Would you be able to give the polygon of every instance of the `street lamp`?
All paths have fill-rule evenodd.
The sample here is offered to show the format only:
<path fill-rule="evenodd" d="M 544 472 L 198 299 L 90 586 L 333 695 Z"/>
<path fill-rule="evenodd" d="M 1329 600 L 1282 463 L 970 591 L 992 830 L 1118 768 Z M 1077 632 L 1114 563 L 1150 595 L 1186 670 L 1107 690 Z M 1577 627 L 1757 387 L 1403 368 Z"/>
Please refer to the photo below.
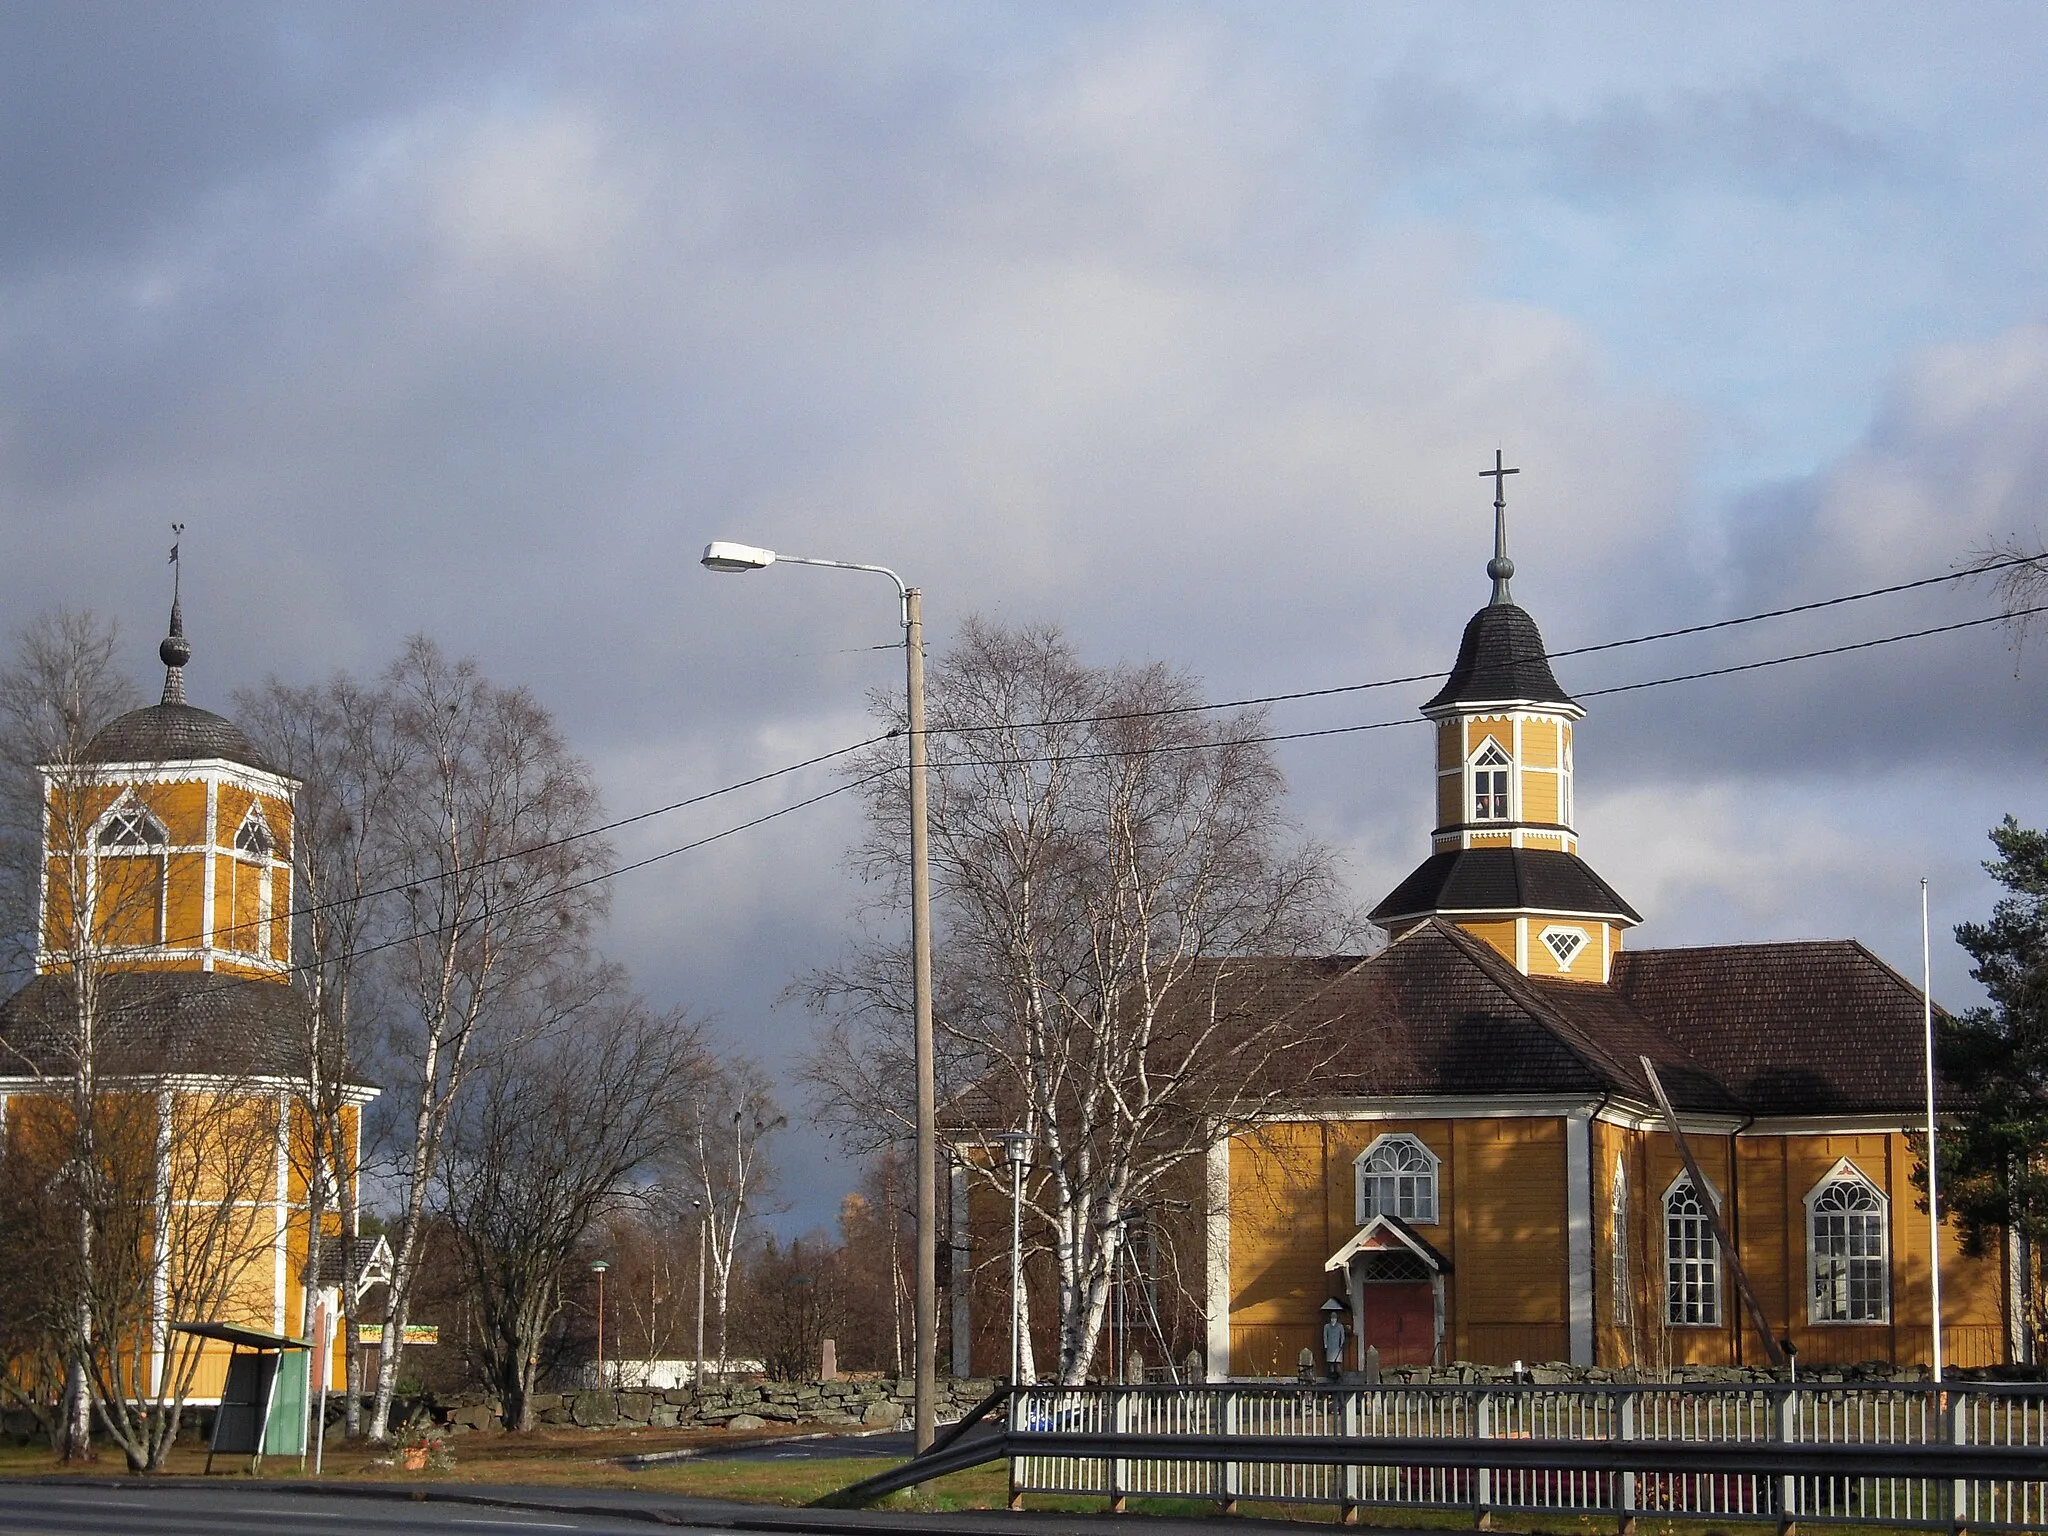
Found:
<path fill-rule="evenodd" d="M 692 1381 L 693 1387 L 701 1394 L 703 1386 L 708 1222 L 710 1211 L 704 1199 L 693 1199 L 691 1203 L 699 1218 L 699 1250 L 697 1272 L 697 1300 L 695 1342 L 695 1359 Z"/>
<path fill-rule="evenodd" d="M 1021 1243 L 1021 1198 L 1023 1171 L 1030 1161 L 1031 1141 L 1027 1132 L 1014 1131 L 1001 1134 L 997 1139 L 1002 1143 L 1012 1176 L 1012 1224 L 1011 1243 L 1009 1380 L 1013 1388 L 1021 1384 L 1021 1310 L 1022 1288 Z"/>
<path fill-rule="evenodd" d="M 604 1296 L 604 1277 L 610 1266 L 605 1260 L 599 1259 L 591 1263 L 589 1268 L 597 1277 L 596 1325 L 597 1343 L 597 1386 L 601 1390 L 605 1385 L 603 1343 Z"/>
<path fill-rule="evenodd" d="M 897 587 L 905 639 L 908 744 L 917 1152 L 914 1417 L 916 1450 L 930 1447 L 935 1431 L 937 1309 L 936 1298 L 936 1099 L 932 1012 L 932 992 L 921 593 L 885 566 L 777 554 L 772 550 L 726 541 L 708 543 L 700 562 L 713 571 L 738 573 L 763 570 L 778 562 L 870 572 L 887 576 Z"/>

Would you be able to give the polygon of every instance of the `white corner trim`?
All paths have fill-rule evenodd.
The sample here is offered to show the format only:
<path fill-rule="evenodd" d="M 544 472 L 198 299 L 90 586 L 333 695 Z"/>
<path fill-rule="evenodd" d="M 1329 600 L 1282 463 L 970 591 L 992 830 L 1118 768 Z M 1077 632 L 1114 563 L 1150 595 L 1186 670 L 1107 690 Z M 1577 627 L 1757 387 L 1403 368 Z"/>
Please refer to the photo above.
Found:
<path fill-rule="evenodd" d="M 1212 1383 L 1230 1379 L 1230 1316 L 1231 1284 L 1230 1224 L 1231 1206 L 1230 1173 L 1231 1142 L 1226 1138 L 1212 1144 L 1206 1156 L 1205 1307 L 1206 1336 L 1205 1341 L 1206 1379 Z"/>
<path fill-rule="evenodd" d="M 1594 1363 L 1594 1300 L 1593 1179 L 1590 1140 L 1591 1113 L 1580 1112 L 1569 1115 L 1565 1123 L 1567 1202 L 1569 1345 L 1571 1364 L 1589 1366 Z"/>

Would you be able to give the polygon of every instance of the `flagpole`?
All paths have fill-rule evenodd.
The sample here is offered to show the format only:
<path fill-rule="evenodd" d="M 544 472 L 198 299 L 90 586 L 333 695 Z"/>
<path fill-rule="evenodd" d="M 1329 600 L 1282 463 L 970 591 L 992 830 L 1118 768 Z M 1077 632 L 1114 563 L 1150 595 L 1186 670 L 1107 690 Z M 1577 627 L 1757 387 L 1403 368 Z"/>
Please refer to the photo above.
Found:
<path fill-rule="evenodd" d="M 1935 1095 L 1935 1049 L 1931 994 L 1931 954 L 1928 913 L 1928 880 L 1921 879 L 1923 971 L 1923 1012 L 1925 1051 L 1927 1155 L 1930 1253 L 1932 1376 L 1935 1383 L 1943 1381 L 1943 1357 L 1941 1311 L 1941 1266 L 1940 1257 L 1941 1223 L 1938 1188 L 1938 1130 Z"/>

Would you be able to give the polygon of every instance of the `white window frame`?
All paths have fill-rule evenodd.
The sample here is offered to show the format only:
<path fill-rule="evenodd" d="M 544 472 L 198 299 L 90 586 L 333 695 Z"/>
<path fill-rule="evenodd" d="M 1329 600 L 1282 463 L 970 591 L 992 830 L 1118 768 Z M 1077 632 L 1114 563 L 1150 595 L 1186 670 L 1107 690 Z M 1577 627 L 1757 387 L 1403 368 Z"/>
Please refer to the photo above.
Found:
<path fill-rule="evenodd" d="M 162 949 L 168 942 L 168 906 L 170 835 L 166 824 L 130 791 L 124 793 L 94 822 L 89 837 L 87 867 L 88 884 L 87 943 L 98 944 L 93 935 L 99 925 L 100 862 L 101 858 L 154 858 L 157 864 L 155 938 L 145 944 L 110 946 L 119 950 Z M 155 840 L 144 844 L 103 845 L 101 839 L 111 823 L 119 820 L 138 821 L 153 832 Z"/>
<path fill-rule="evenodd" d="M 1810 1324 L 1834 1326 L 1884 1325 L 1890 1323 L 1890 1202 L 1881 1188 L 1845 1156 L 1806 1194 L 1807 1306 Z M 1820 1203 L 1830 1190 L 1844 1187 L 1857 1189 L 1869 1196 L 1874 1205 L 1865 1212 L 1843 1212 L 1843 1241 L 1851 1251 L 1831 1258 L 1825 1269 L 1834 1271 L 1827 1305 L 1823 1304 L 1822 1285 L 1824 1271 L 1818 1222 L 1837 1213 L 1821 1211 Z M 1875 1266 L 1876 1312 L 1860 1316 L 1853 1315 L 1856 1267 Z M 1876 1253 L 1855 1253 L 1856 1237 L 1849 1229 L 1849 1218 L 1859 1214 L 1874 1214 L 1876 1221 Z"/>
<path fill-rule="evenodd" d="M 1610 1202 L 1610 1256 L 1612 1321 L 1617 1328 L 1628 1329 L 1633 1327 L 1634 1313 L 1630 1252 L 1632 1237 L 1630 1226 L 1631 1191 L 1625 1159 L 1618 1152 L 1615 1159 Z"/>
<path fill-rule="evenodd" d="M 231 844 L 238 880 L 244 870 L 252 874 L 256 882 L 257 917 L 253 936 L 248 936 L 237 952 L 268 959 L 272 958 L 273 881 L 276 841 L 268 826 L 260 800 L 252 799 Z M 262 847 L 258 849 L 244 848 L 242 840 L 252 825 L 259 830 Z"/>
<path fill-rule="evenodd" d="M 1486 736 L 1468 758 L 1466 766 L 1466 809 L 1469 822 L 1486 825 L 1506 824 L 1516 819 L 1519 809 L 1513 753 L 1492 736 Z M 1505 804 L 1501 815 L 1481 815 L 1479 781 L 1482 773 L 1503 775 L 1506 787 L 1500 798 Z M 1497 754 L 1499 762 L 1482 762 L 1489 752 Z"/>
<path fill-rule="evenodd" d="M 1380 1213 L 1417 1226 L 1439 1225 L 1441 1160 L 1419 1137 L 1409 1133 L 1385 1133 L 1376 1138 L 1354 1159 L 1354 1197 L 1356 1221 L 1361 1226 Z M 1374 1181 L 1390 1181 L 1394 1188 L 1394 1210 L 1377 1210 L 1367 1191 Z M 1384 1152 L 1392 1156 L 1395 1152 L 1419 1154 L 1422 1164 L 1378 1170 L 1370 1166 Z M 1410 1191 L 1415 1214 L 1405 1215 L 1399 1210 L 1401 1183 L 1416 1180 Z"/>
<path fill-rule="evenodd" d="M 1674 1216 L 1673 1204 L 1681 1189 L 1692 1191 L 1691 1176 L 1682 1170 L 1666 1187 L 1661 1201 L 1664 1298 L 1663 1313 L 1667 1327 L 1721 1328 L 1725 1317 L 1722 1256 L 1703 1202 L 1710 1199 L 1718 1211 L 1720 1195 L 1709 1182 L 1702 1201 L 1696 1191 L 1694 1197 L 1703 1206 L 1699 1214 L 1686 1213 Z M 1697 1250 L 1713 1249 L 1711 1259 L 1673 1252 L 1673 1220 L 1686 1222 L 1690 1240 Z M 1681 1271 L 1704 1278 L 1704 1302 L 1690 1298 L 1683 1288 L 1674 1289 L 1674 1276 Z M 1680 1314 L 1696 1310 L 1711 1314 L 1687 1317 Z M 1679 1282 L 1680 1286 L 1701 1284 L 1698 1279 Z"/>

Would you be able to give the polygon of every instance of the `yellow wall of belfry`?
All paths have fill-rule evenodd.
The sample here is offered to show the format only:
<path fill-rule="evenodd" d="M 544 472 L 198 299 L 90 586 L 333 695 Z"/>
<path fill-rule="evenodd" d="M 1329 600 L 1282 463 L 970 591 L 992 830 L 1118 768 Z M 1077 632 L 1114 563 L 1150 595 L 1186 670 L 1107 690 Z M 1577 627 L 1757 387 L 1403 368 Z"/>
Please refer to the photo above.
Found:
<path fill-rule="evenodd" d="M 127 971 L 204 971 L 289 984 L 292 808 L 289 781 L 200 762 L 189 771 L 98 769 L 46 780 L 42 969 L 65 970 L 80 954 L 75 918 L 83 900 L 93 902 L 92 963 Z M 175 1273 L 212 1277 L 184 1298 L 205 1319 L 296 1335 L 305 1324 L 310 1121 L 287 1085 L 223 1076 L 104 1102 L 133 1102 L 155 1127 L 144 1140 L 156 1155 L 158 1199 L 143 1242 L 195 1257 L 172 1260 Z M 190 1375 L 189 1396 L 200 1403 L 219 1398 L 231 1352 L 227 1346 L 165 1333 L 166 1318 L 135 1318 L 156 1342 L 131 1352 L 151 1369 Z M 59 1084 L 54 1091 L 0 1093 L 0 1122 L 10 1151 L 62 1133 L 68 1109 Z M 165 844 L 142 855 L 111 855 L 95 847 L 94 831 L 104 814 L 125 800 L 162 824 Z M 251 806 L 258 807 L 272 846 L 268 857 L 235 847 Z M 340 1110 L 346 1162 L 353 1163 L 361 1110 L 351 1103 Z M 338 1347 L 331 1361 L 330 1387 L 345 1389 L 347 1361 Z M 323 1241 L 342 1241 L 341 1213 L 323 1217 Z M 352 1171 L 343 1166 L 344 1199 L 356 1198 Z"/>

